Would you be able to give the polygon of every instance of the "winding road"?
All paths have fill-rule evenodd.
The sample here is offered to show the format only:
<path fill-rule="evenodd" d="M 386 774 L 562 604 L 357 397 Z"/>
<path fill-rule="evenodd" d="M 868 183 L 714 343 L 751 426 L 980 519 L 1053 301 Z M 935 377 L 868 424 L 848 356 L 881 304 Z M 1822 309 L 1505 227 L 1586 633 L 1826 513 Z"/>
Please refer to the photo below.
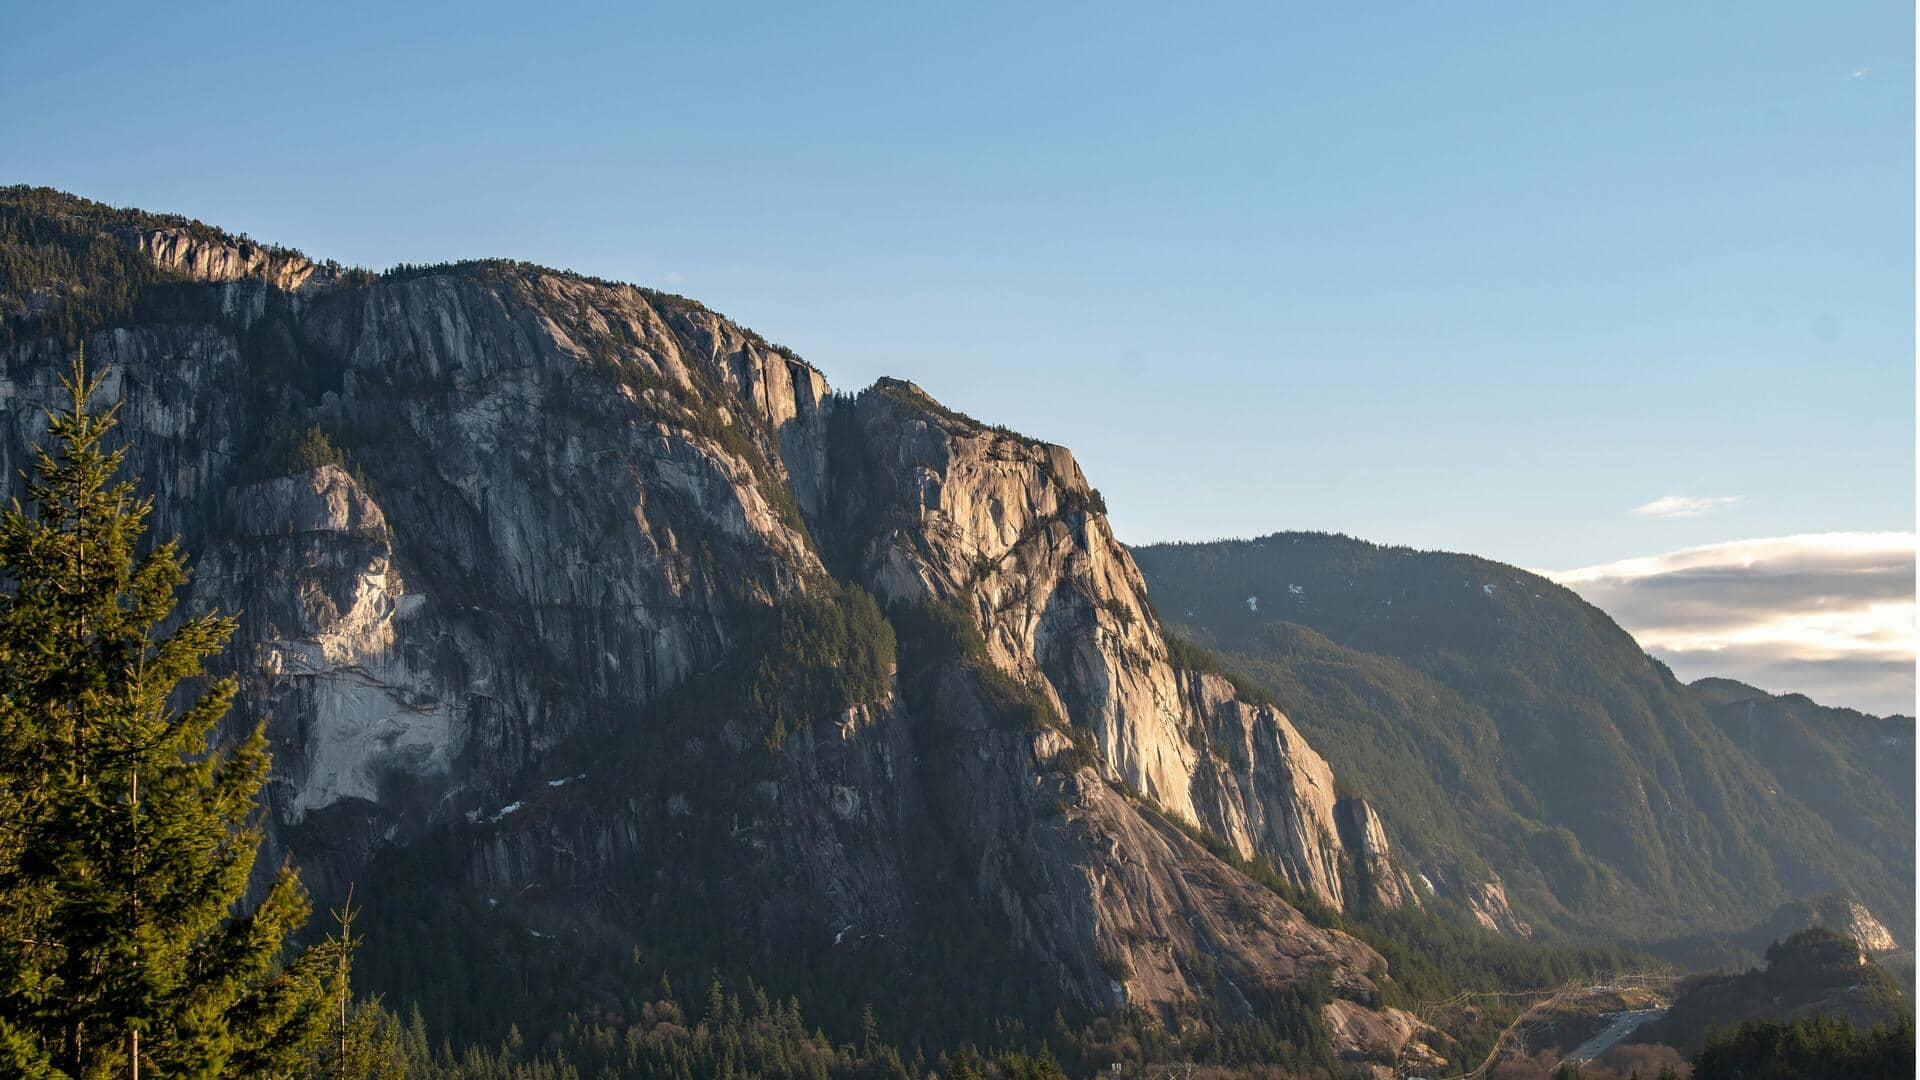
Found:
<path fill-rule="evenodd" d="M 1556 1071 L 1562 1065 L 1580 1065 L 1594 1060 L 1639 1026 L 1665 1015 L 1666 1009 L 1644 1009 L 1609 1014 L 1607 1027 L 1572 1051 L 1555 1066 Z"/>
<path fill-rule="evenodd" d="M 1444 1078 L 1448 1080 L 1477 1080 L 1485 1075 L 1507 1049 L 1545 1013 L 1588 994 L 1672 985 L 1676 977 L 1663 973 L 1637 972 L 1616 976 L 1604 983 L 1588 984 L 1571 982 L 1553 990 L 1519 994 L 1505 993 L 1463 993 L 1441 1002 L 1433 1002 L 1415 1011 L 1423 1019 L 1441 1009 L 1456 1007 L 1471 999 L 1534 996 L 1540 999 L 1517 1015 L 1502 1032 L 1484 1060 L 1472 1070 Z M 1638 1010 L 1615 1015 L 1607 1029 L 1580 1045 L 1562 1064 L 1585 1060 L 1604 1052 L 1636 1027 L 1662 1014 L 1665 1010 Z M 1623 1017 L 1636 1017 L 1630 1022 L 1622 1023 Z"/>

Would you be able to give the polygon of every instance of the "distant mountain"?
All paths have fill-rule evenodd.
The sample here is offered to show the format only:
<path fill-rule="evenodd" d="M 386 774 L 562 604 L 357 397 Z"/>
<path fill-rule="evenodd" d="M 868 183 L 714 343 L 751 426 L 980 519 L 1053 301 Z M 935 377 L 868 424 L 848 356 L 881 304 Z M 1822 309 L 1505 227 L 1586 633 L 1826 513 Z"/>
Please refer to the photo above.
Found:
<path fill-rule="evenodd" d="M 1909 716 L 1876 717 L 1850 709 L 1822 706 L 1799 694 L 1772 695 L 1734 680 L 1708 678 L 1691 683 L 1696 698 L 1703 703 L 1718 727 L 1737 745 L 1781 780 L 1784 789 L 1829 820 L 1843 837 L 1888 863 L 1890 869 L 1912 862 L 1915 794 L 1915 720 Z"/>
<path fill-rule="evenodd" d="M 1858 898 L 1898 934 L 1909 934 L 1913 919 L 1914 830 L 1913 721 L 1822 708 L 1800 697 L 1774 697 L 1720 679 L 1686 687 L 1607 616 L 1567 589 L 1527 571 L 1471 556 L 1386 547 L 1325 534 L 1279 534 L 1254 540 L 1149 546 L 1134 550 L 1158 609 L 1172 629 L 1222 653 L 1231 671 L 1266 688 L 1329 760 L 1344 786 L 1375 804 L 1416 880 L 1469 906 L 1491 925 L 1645 941 L 1707 930 L 1738 932 L 1795 898 L 1839 891 Z"/>

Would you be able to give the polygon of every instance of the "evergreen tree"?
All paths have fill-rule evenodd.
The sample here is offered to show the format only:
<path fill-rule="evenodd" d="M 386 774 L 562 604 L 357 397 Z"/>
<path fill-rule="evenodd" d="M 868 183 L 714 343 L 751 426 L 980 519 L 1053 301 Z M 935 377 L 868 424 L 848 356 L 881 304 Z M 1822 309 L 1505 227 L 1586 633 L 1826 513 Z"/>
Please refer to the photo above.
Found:
<path fill-rule="evenodd" d="M 416 1049 L 409 1040 L 409 1034 L 395 1015 L 385 1010 L 375 998 L 351 1005 L 337 1052 L 315 1063 L 309 1074 L 312 1080 L 404 1080 L 413 1074 L 415 1063 L 424 1068 L 432 1058 L 423 1040 Z"/>
<path fill-rule="evenodd" d="M 236 623 L 212 612 L 173 619 L 175 595 L 188 579 L 183 554 L 173 540 L 136 555 L 152 504 L 115 479 L 126 449 L 106 447 L 118 408 L 90 414 L 87 404 L 102 380 L 87 374 L 82 357 L 64 381 L 72 406 L 48 416 L 51 451 L 39 450 L 24 509 L 17 500 L 0 518 L 0 907 L 0 1067 L 20 1074 L 55 1076 L 288 1076 L 303 1070 L 326 1026 L 328 948 L 286 959 L 285 939 L 308 917 L 308 902 L 295 872 L 284 866 L 251 911 L 241 905 L 261 838 L 257 799 L 270 765 L 263 726 L 235 746 L 209 745 L 236 689 L 233 679 L 204 679 L 203 661 L 223 648 Z"/>

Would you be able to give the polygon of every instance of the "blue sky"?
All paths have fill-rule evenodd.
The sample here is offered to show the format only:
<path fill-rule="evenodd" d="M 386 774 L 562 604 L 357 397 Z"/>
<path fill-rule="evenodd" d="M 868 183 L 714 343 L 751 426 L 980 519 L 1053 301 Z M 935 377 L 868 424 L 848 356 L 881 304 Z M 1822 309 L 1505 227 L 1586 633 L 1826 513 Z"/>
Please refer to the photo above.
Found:
<path fill-rule="evenodd" d="M 1128 542 L 1314 528 L 1563 569 L 1744 538 L 1914 529 L 1914 22 L 1908 3 L 1558 5 L 1499 5 L 620 5 L 202 5 L 10 5 L 0 19 L 9 57 L 0 68 L 0 181 L 46 183 L 114 203 L 181 212 L 352 264 L 509 255 L 688 293 L 801 351 L 845 389 L 894 373 L 968 412 L 1074 448 Z"/>

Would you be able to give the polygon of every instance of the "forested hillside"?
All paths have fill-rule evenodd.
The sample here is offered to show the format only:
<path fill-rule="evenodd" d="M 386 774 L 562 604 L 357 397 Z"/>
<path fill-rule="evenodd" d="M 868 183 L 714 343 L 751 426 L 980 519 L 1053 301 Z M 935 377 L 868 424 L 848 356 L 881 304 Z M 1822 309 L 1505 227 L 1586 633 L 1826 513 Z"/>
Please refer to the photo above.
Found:
<path fill-rule="evenodd" d="M 1902 935 L 1913 918 L 1913 720 L 1872 718 L 1710 683 L 1690 689 L 1601 612 L 1539 575 L 1471 556 L 1384 547 L 1340 536 L 1284 533 L 1249 541 L 1147 547 L 1135 551 L 1159 610 L 1176 630 L 1222 652 L 1231 668 L 1270 691 L 1357 792 L 1374 796 L 1405 857 L 1441 891 L 1472 897 L 1471 883 L 1489 871 L 1503 881 L 1518 919 L 1540 930 L 1646 940 L 1708 929 L 1744 930 L 1790 899 L 1839 891 L 1856 897 Z"/>

